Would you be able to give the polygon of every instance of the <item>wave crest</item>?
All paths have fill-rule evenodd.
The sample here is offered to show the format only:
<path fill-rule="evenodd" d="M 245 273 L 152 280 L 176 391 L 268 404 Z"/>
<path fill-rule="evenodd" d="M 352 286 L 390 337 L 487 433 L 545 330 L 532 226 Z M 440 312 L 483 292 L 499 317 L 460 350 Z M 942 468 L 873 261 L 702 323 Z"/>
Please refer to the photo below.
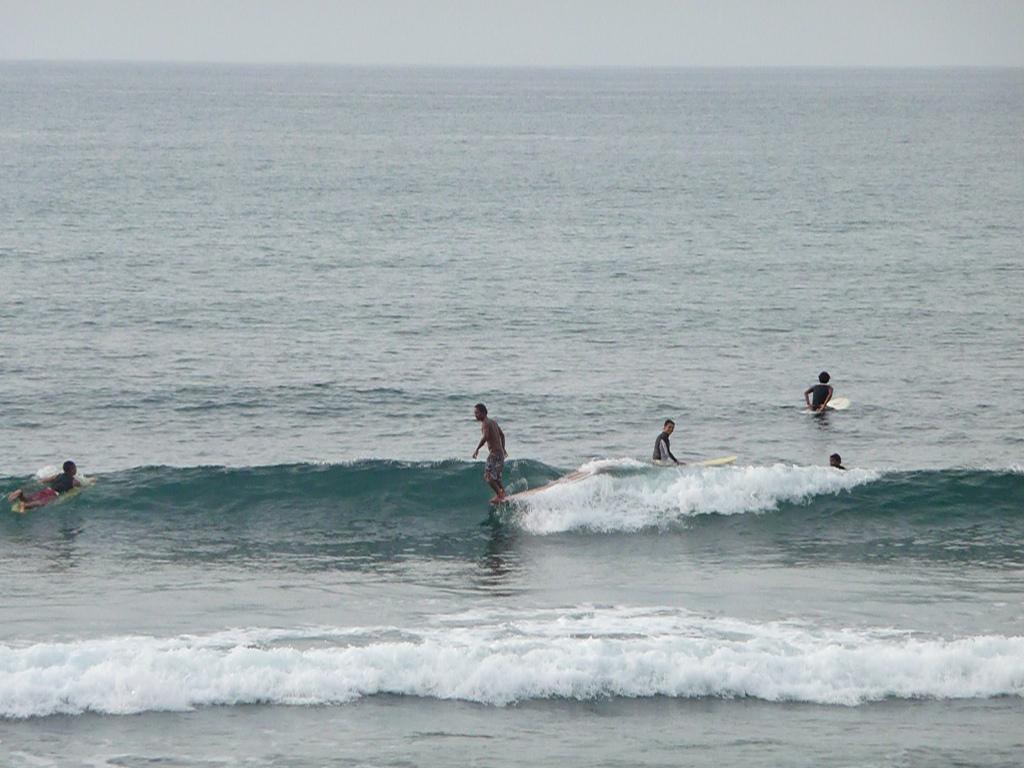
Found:
<path fill-rule="evenodd" d="M 531 532 L 543 534 L 582 529 L 601 531 L 633 531 L 648 527 L 669 525 L 695 516 L 709 514 L 730 515 L 775 510 L 782 503 L 799 503 L 824 494 L 837 494 L 879 479 L 882 474 L 871 470 L 851 470 L 843 472 L 824 467 L 801 467 L 780 464 L 762 467 L 674 468 L 646 468 L 618 473 L 605 467 L 596 469 L 594 474 L 577 483 L 557 486 L 524 500 L 516 517 L 520 525 Z"/>
<path fill-rule="evenodd" d="M 462 700 L 494 705 L 549 698 L 584 700 L 606 697 L 739 697 L 850 706 L 890 698 L 977 698 L 1024 695 L 1024 638 L 990 635 L 945 639 L 892 630 L 826 629 L 793 622 L 754 623 L 724 618 L 708 618 L 673 609 L 590 608 L 510 614 L 465 614 L 441 618 L 425 630 L 388 627 L 233 630 L 210 635 L 161 638 L 134 636 L 0 648 L 0 717 L 17 718 L 90 712 L 120 714 L 237 704 L 330 705 L 383 694 Z"/>

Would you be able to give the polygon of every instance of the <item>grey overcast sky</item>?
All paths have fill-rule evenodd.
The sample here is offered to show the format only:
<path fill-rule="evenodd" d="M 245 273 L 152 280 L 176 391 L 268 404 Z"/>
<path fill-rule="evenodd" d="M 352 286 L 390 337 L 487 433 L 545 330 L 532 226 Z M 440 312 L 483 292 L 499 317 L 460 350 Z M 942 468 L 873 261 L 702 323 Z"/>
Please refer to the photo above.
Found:
<path fill-rule="evenodd" d="M 0 0 L 0 59 L 115 60 L 214 62 L 276 62 L 367 64 L 582 66 L 598 65 L 763 66 L 783 65 L 926 66 L 945 65 L 1024 66 L 1024 0 L 547 0 L 150 0 Z"/>

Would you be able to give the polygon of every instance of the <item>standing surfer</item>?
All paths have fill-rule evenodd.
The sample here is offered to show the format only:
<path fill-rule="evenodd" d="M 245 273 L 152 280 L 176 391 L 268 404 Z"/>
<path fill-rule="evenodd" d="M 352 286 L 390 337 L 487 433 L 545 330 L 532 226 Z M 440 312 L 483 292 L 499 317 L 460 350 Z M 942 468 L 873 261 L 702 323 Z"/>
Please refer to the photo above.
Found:
<path fill-rule="evenodd" d="M 507 454 L 505 447 L 505 435 L 496 421 L 487 416 L 488 411 L 484 403 L 477 403 L 474 412 L 476 420 L 481 422 L 482 437 L 472 457 L 477 458 L 480 449 L 486 443 L 489 451 L 485 465 L 484 480 L 494 490 L 496 495 L 489 502 L 497 505 L 505 499 L 506 493 L 502 483 L 503 464 Z"/>

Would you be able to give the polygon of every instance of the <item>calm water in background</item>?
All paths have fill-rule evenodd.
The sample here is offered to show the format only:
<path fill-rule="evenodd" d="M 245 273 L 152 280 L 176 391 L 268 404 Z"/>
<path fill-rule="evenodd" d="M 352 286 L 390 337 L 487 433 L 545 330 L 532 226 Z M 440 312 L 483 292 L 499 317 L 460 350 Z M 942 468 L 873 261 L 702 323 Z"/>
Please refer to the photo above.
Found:
<path fill-rule="evenodd" d="M 476 71 L 1 64 L 0 77 L 0 343 L 0 470 L 5 489 L 68 455 L 100 482 L 74 502 L 0 522 L 0 753 L 11 764 L 137 765 L 513 764 L 1012 765 L 1020 754 L 1024 668 L 1023 406 L 1024 74 L 1018 70 L 706 70 Z M 509 436 L 509 480 L 520 489 L 599 457 L 607 471 L 581 487 L 494 518 L 476 465 L 466 463 L 478 437 L 471 404 L 484 399 Z M 640 468 L 665 417 L 677 419 L 673 448 L 680 457 L 739 454 L 736 468 L 679 473 Z M 824 368 L 853 408 L 819 419 L 802 413 L 802 392 Z M 840 478 L 822 467 L 833 450 L 858 469 Z"/>

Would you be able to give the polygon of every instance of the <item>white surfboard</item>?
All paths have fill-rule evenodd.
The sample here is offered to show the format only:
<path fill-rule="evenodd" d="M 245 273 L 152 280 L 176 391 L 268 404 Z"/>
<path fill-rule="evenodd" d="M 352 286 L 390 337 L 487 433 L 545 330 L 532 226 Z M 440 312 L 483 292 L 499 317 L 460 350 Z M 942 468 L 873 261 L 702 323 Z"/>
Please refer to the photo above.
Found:
<path fill-rule="evenodd" d="M 851 401 L 847 398 L 843 397 L 833 397 L 825 407 L 825 410 L 835 410 L 839 411 L 848 409 L 851 405 Z M 805 408 L 804 413 L 820 413 L 820 411 L 814 411 L 809 408 Z"/>
<path fill-rule="evenodd" d="M 502 503 L 519 501 L 530 497 L 557 486 L 573 484 L 581 481 L 596 474 L 594 470 L 577 470 L 577 471 L 551 481 L 547 484 L 506 496 Z"/>
<path fill-rule="evenodd" d="M 502 503 L 509 503 L 524 500 L 541 493 L 554 487 L 576 484 L 599 473 L 598 470 L 588 469 L 586 470 L 578 470 L 562 477 L 556 479 L 538 487 L 507 495 Z M 709 467 L 730 464 L 738 460 L 736 455 L 726 456 L 691 462 L 682 465 L 670 464 L 655 464 L 655 466 L 662 466 L 679 468 L 688 467 Z"/>

